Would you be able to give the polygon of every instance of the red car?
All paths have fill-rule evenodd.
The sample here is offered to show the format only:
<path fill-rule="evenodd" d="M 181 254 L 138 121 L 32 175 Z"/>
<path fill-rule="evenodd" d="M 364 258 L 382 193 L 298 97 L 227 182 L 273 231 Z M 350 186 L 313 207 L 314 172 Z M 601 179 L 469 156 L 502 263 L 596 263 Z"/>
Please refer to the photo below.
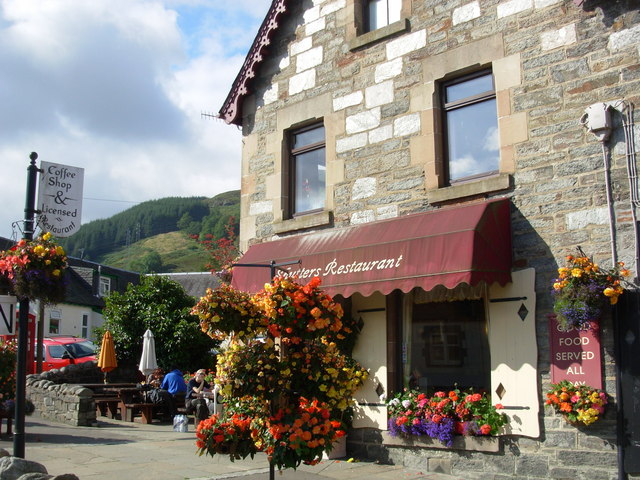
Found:
<path fill-rule="evenodd" d="M 53 337 L 45 337 L 43 340 L 43 346 L 44 354 L 42 362 L 42 371 L 47 371 L 53 369 L 58 369 L 71 364 L 81 363 L 89 361 L 97 361 L 95 344 L 85 338 L 81 338 L 70 336 L 57 336 Z"/>

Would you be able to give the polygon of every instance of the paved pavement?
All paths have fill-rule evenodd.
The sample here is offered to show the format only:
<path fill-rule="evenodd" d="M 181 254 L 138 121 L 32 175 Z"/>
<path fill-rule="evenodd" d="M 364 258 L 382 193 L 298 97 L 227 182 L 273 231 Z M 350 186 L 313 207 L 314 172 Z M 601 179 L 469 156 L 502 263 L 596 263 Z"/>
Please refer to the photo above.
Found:
<path fill-rule="evenodd" d="M 252 459 L 231 462 L 226 456 L 198 456 L 195 447 L 195 435 L 193 425 L 189 426 L 191 432 L 183 433 L 174 432 L 170 423 L 155 423 L 147 425 L 100 418 L 98 427 L 74 427 L 34 417 L 27 417 L 25 432 L 25 458 L 45 465 L 50 475 L 74 473 L 82 480 L 112 479 L 119 480 L 140 480 L 211 480 L 234 479 L 262 480 L 269 478 L 269 466 L 265 455 L 261 454 Z M 436 473 L 426 473 L 397 466 L 344 460 L 324 460 L 316 466 L 302 466 L 297 470 L 286 470 L 275 474 L 276 480 L 411 480 L 418 479 L 441 480 L 463 480 L 458 478 Z M 13 453 L 13 440 L 4 433 L 0 438 L 0 447 Z"/>

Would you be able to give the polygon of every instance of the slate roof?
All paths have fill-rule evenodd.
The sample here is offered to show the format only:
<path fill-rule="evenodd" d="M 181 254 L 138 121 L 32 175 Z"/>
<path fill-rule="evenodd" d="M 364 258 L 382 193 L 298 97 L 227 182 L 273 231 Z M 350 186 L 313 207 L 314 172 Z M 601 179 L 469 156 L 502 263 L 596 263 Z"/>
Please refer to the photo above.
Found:
<path fill-rule="evenodd" d="M 214 289 L 220 287 L 220 281 L 218 277 L 208 272 L 194 272 L 190 273 L 161 273 L 156 275 L 165 276 L 181 285 L 185 290 L 187 294 L 197 299 L 198 299 L 204 295 L 208 287 Z"/>

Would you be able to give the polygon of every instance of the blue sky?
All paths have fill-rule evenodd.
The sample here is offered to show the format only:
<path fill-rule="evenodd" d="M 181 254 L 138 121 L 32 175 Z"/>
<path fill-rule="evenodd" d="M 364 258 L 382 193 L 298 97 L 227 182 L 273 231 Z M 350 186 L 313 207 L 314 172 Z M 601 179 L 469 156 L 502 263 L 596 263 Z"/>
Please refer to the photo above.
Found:
<path fill-rule="evenodd" d="M 30 152 L 37 151 L 39 160 L 85 168 L 83 222 L 108 217 L 139 202 L 171 196 L 211 196 L 240 187 L 240 130 L 219 120 L 203 119 L 201 113 L 219 111 L 270 4 L 270 0 L 51 0 L 0 0 L 0 163 L 3 169 L 0 178 L 0 236 L 22 235 L 11 223 L 24 219 L 26 173 Z"/>

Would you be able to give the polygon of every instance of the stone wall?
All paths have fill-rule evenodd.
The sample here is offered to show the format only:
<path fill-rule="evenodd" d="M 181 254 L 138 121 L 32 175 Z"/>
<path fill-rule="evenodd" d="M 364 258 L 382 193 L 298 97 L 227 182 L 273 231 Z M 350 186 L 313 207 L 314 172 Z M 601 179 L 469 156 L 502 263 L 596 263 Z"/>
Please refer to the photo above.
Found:
<path fill-rule="evenodd" d="M 74 426 L 97 426 L 96 415 L 96 408 L 92 390 L 78 385 L 68 384 L 57 384 L 49 380 L 41 379 L 36 375 L 29 375 L 26 382 L 27 396 L 34 404 L 35 410 L 33 415 Z"/>
<path fill-rule="evenodd" d="M 251 244 L 325 228 L 338 228 L 491 197 L 508 197 L 512 204 L 513 268 L 536 268 L 539 403 L 550 385 L 550 353 L 547 316 L 552 310 L 551 284 L 566 255 L 575 253 L 578 244 L 601 265 L 612 266 L 610 223 L 601 144 L 579 123 L 588 105 L 605 102 L 614 107 L 614 133 L 610 143 L 613 223 L 618 258 L 637 272 L 635 249 L 637 240 L 632 219 L 621 114 L 626 102 L 640 102 L 640 14 L 635 1 L 507 0 L 403 0 L 407 23 L 362 42 L 353 36 L 354 12 L 361 2 L 354 0 L 305 0 L 289 3 L 289 14 L 270 43 L 268 55 L 243 106 L 243 140 L 241 249 L 245 251 Z M 583 430 L 565 425 L 549 408 L 540 411 L 541 438 L 504 438 L 500 453 L 390 447 L 383 446 L 380 432 L 354 433 L 348 444 L 354 453 L 462 475 L 475 471 L 479 478 L 617 479 L 615 398 L 599 425 Z M 497 176 L 459 185 L 443 185 L 441 130 L 438 98 L 438 83 L 481 68 L 491 67 L 495 76 L 499 129 L 500 166 Z M 294 218 L 287 214 L 287 130 L 321 119 L 326 127 L 326 208 L 322 213 Z M 605 390 L 615 397 L 615 366 L 612 351 L 614 330 L 608 317 L 601 330 Z"/>
<path fill-rule="evenodd" d="M 34 415 L 59 422 L 76 426 L 97 426 L 96 408 L 92 390 L 78 385 L 88 383 L 101 383 L 104 379 L 104 375 L 97 366 L 95 362 L 84 362 L 45 372 L 39 375 L 28 375 L 26 381 L 26 396 L 33 403 L 35 408 Z M 109 374 L 110 381 L 117 382 L 135 382 L 137 377 L 136 372 L 131 369 L 124 369 L 120 368 Z"/>

